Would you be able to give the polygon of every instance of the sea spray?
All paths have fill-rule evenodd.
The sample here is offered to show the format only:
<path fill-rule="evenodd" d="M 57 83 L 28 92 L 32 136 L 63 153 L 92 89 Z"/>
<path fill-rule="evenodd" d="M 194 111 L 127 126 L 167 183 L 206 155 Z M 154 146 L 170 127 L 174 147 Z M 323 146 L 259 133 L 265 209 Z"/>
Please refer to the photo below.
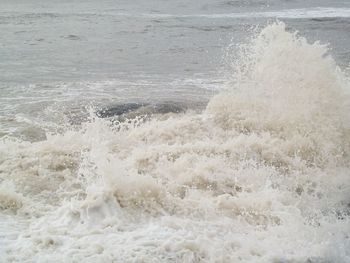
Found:
<path fill-rule="evenodd" d="M 297 33 L 286 32 L 284 23 L 280 22 L 266 27 L 251 41 L 250 45 L 243 45 L 237 59 L 233 62 L 232 67 L 234 74 L 232 91 L 224 92 L 213 98 L 209 103 L 207 110 L 215 115 L 215 122 L 225 129 L 235 129 L 242 133 L 262 134 L 273 135 L 273 140 L 280 139 L 287 144 L 285 150 L 290 151 L 285 156 L 292 155 L 293 159 L 298 156 L 312 163 L 317 161 L 333 163 L 334 159 L 343 156 L 348 148 L 348 131 L 344 128 L 347 112 L 346 107 L 348 82 L 344 82 L 341 71 L 337 68 L 334 61 L 327 53 L 327 48 L 319 43 L 308 44 L 305 38 L 299 37 Z M 278 146 L 278 150 L 285 148 Z"/>
<path fill-rule="evenodd" d="M 349 218 L 349 132 L 346 120 L 349 84 L 327 52 L 327 48 L 319 43 L 310 44 L 296 33 L 287 32 L 284 24 L 279 22 L 266 27 L 245 46 L 232 68 L 233 80 L 232 88 L 212 98 L 205 110 L 199 114 L 190 112 L 119 123 L 94 117 L 80 129 L 50 136 L 44 141 L 32 143 L 9 139 L 0 142 L 1 159 L 0 166 L 1 186 L 11 184 L 11 193 L 4 198 L 20 197 L 21 205 L 3 212 L 12 213 L 14 219 L 27 218 L 28 226 L 8 248 L 3 257 L 5 262 L 346 262 L 350 261 Z"/>

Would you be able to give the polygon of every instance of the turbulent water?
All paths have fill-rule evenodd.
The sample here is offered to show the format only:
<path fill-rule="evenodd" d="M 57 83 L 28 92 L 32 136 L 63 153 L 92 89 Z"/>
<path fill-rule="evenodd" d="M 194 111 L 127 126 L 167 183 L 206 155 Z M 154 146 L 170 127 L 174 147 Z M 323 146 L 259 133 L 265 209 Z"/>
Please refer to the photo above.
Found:
<path fill-rule="evenodd" d="M 334 59 L 328 46 L 308 40 L 281 22 L 274 22 L 249 31 L 250 38 L 238 46 L 234 44 L 223 47 L 225 71 L 219 79 L 209 79 L 209 73 L 192 78 L 187 75 L 177 81 L 167 82 L 167 78 L 141 78 L 136 82 L 121 77 L 117 80 L 60 83 L 45 85 L 12 84 L 20 90 L 31 90 L 22 96 L 15 95 L 9 79 L 3 87 L 1 130 L 4 135 L 0 141 L 0 262 L 256 262 L 350 262 L 350 84 L 346 68 Z M 110 107 L 112 90 L 119 86 L 119 102 Z M 85 93 L 84 100 L 74 103 L 63 93 L 80 96 Z M 27 112 L 17 112 L 13 118 L 11 104 L 22 105 Z M 91 97 L 96 97 L 95 104 L 81 105 Z M 139 92 L 155 96 L 153 100 L 142 98 Z M 170 18 L 164 13 L 153 15 L 158 19 Z M 312 16 L 308 11 L 295 16 Z M 235 16 L 247 16 L 248 11 Z M 31 81 L 37 81 L 34 73 Z M 138 90 L 139 84 L 146 89 Z M 159 93 L 160 85 L 165 90 Z M 289 16 L 287 11 L 279 12 Z"/>

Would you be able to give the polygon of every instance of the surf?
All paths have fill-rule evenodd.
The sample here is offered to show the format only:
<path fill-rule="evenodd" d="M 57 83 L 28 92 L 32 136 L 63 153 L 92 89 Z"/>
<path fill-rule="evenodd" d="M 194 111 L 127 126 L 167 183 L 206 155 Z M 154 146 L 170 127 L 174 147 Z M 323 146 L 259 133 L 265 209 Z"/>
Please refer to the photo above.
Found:
<path fill-rule="evenodd" d="M 265 27 L 233 53 L 228 66 L 231 73 L 225 90 L 213 97 L 202 112 L 171 110 L 150 117 L 142 114 L 128 120 L 110 120 L 112 116 L 139 110 L 143 105 L 134 104 L 100 111 L 91 110 L 89 119 L 78 128 L 55 134 L 46 134 L 46 141 L 30 142 L 8 137 L 0 140 L 1 211 L 12 216 L 14 220 L 25 219 L 28 225 L 6 249 L 2 259 L 11 262 L 133 262 L 137 261 L 152 262 L 346 262 L 350 260 L 349 221 L 349 161 L 348 78 L 329 54 L 327 46 L 317 43 L 309 43 L 296 32 L 290 32 L 282 22 L 276 22 Z"/>

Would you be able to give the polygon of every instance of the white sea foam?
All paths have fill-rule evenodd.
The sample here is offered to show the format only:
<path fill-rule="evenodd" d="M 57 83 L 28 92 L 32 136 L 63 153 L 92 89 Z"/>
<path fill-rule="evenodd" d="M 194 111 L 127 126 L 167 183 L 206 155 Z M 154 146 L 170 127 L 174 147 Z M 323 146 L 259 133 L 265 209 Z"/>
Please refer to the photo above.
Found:
<path fill-rule="evenodd" d="M 216 14 L 190 14 L 186 15 L 164 14 L 143 14 L 140 16 L 159 18 L 174 18 L 178 17 L 185 18 L 207 18 L 211 19 L 232 18 L 287 18 L 291 19 L 316 18 L 345 18 L 350 17 L 350 8 L 332 8 L 321 7 L 317 8 L 310 8 L 288 9 L 273 11 L 251 12 L 220 13 Z M 124 16 L 129 16 L 132 14 L 118 14 Z"/>
<path fill-rule="evenodd" d="M 322 18 L 345 17 L 350 17 L 350 8 L 301 8 L 299 9 L 288 9 L 276 11 L 255 12 L 243 13 L 234 13 L 220 14 L 208 15 L 214 18 L 245 18 L 255 17 L 257 18 L 261 17 L 262 18 L 289 18 L 293 19 L 300 18 Z"/>
<path fill-rule="evenodd" d="M 0 141 L 0 190 L 0 206 L 4 213 L 12 214 L 14 221 L 25 218 L 30 226 L 6 247 L 2 262 L 350 262 L 349 215 L 350 190 L 349 179 L 349 163 L 348 80 L 327 54 L 327 48 L 317 43 L 310 44 L 295 33 L 286 32 L 284 23 L 276 23 L 268 26 L 253 38 L 250 44 L 242 46 L 239 57 L 232 62 L 232 88 L 212 98 L 205 111 L 200 114 L 168 114 L 144 121 L 141 117 L 126 123 L 117 124 L 94 117 L 78 131 L 69 131 L 59 135 L 48 135 L 47 140 L 33 143 L 7 138 Z"/>
<path fill-rule="evenodd" d="M 25 13 L 23 14 L 15 12 L 4 12 L 1 14 L 5 17 L 28 16 L 38 17 L 47 16 L 52 16 L 52 17 L 65 15 L 78 16 L 83 15 L 90 16 L 103 15 L 110 16 L 133 17 L 142 17 L 158 19 L 177 18 L 203 18 L 214 19 L 237 18 L 286 18 L 291 19 L 326 18 L 346 18 L 350 17 L 350 8 L 319 7 L 315 8 L 301 8 L 276 10 L 255 12 L 242 12 L 220 13 L 212 13 L 208 14 L 202 13 L 185 14 L 163 13 L 132 13 L 109 11 L 97 12 L 86 12 L 72 13 L 71 11 L 50 13 L 51 12 L 39 13 Z"/>

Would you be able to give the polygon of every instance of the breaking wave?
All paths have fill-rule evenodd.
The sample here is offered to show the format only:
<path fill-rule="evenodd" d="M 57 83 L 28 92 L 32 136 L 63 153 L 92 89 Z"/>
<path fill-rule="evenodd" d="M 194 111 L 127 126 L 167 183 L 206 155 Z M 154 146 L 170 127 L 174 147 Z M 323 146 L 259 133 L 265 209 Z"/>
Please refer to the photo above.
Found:
<path fill-rule="evenodd" d="M 231 87 L 212 98 L 203 112 L 167 113 L 149 117 L 141 116 L 121 122 L 112 118 L 102 119 L 94 115 L 78 130 L 67 131 L 61 134 L 48 134 L 46 140 L 32 143 L 7 137 L 0 141 L 0 209 L 5 213 L 12 215 L 13 221 L 24 220 L 28 223 L 15 240 L 8 244 L 3 256 L 4 262 L 350 262 L 350 242 L 349 235 L 350 225 L 349 142 L 348 97 L 349 83 L 346 76 L 327 53 L 327 47 L 316 42 L 311 44 L 297 34 L 286 31 L 284 23 L 278 22 L 268 26 L 253 37 L 249 44 L 242 45 L 231 65 L 232 71 Z"/>

